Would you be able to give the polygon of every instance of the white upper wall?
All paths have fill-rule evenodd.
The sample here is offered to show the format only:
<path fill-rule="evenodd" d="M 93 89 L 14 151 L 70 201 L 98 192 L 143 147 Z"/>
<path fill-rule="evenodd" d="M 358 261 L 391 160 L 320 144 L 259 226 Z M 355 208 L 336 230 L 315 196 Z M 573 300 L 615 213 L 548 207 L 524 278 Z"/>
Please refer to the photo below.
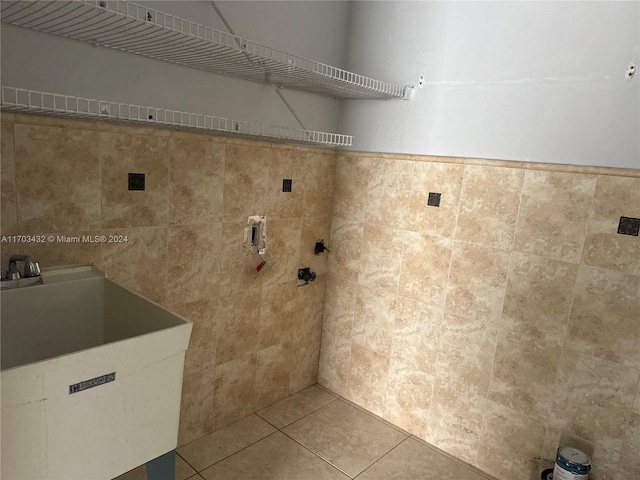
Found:
<path fill-rule="evenodd" d="M 152 59 L 17 27 L 2 23 L 1 80 L 4 85 L 201 113 L 206 113 L 222 117 L 296 127 L 300 126 L 271 86 L 240 80 Z M 344 68 L 346 61 L 346 41 L 349 11 L 349 3 L 316 1 L 294 2 L 215 2 L 236 34 L 281 50 Z M 338 132 L 342 103 L 332 98 L 311 93 L 283 90 L 283 94 L 307 129 Z M 139 2 L 133 1 L 226 32 L 210 1 L 155 1 Z"/>
<path fill-rule="evenodd" d="M 416 90 L 412 101 L 346 101 L 342 130 L 355 136 L 354 146 L 356 150 L 442 155 L 603 166 L 640 168 L 640 71 L 630 82 L 624 78 L 629 62 L 639 64 L 640 2 L 425 2 L 384 1 L 380 2 L 355 2 L 351 16 L 347 69 L 399 84 L 416 84 L 422 74 L 426 80 L 424 87 Z"/>

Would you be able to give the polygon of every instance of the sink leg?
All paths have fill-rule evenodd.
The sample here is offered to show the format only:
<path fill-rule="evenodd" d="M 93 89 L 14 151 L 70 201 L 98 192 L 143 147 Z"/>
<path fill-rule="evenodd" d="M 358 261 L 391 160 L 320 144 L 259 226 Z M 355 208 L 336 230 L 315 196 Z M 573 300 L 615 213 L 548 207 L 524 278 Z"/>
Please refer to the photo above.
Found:
<path fill-rule="evenodd" d="M 175 449 L 168 452 L 146 463 L 147 480 L 175 480 Z"/>

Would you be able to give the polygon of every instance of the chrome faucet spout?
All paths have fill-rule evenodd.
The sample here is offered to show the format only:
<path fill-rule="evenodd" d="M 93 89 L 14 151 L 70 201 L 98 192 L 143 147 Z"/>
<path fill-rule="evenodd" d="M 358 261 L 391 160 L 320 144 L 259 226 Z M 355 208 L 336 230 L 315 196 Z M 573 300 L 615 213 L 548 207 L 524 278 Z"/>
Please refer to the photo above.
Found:
<path fill-rule="evenodd" d="M 12 255 L 9 260 L 9 266 L 7 274 L 7 278 L 16 278 L 15 274 L 19 273 L 17 267 L 16 262 L 24 262 L 24 270 L 21 277 L 37 277 L 41 275 L 40 267 L 38 263 L 33 261 L 30 256 L 24 255 Z"/>

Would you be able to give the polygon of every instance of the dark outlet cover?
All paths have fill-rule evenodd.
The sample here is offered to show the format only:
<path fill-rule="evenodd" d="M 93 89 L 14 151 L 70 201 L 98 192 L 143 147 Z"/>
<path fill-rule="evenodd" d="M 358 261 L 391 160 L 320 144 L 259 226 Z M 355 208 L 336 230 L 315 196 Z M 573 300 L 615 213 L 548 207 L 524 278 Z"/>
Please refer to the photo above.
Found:
<path fill-rule="evenodd" d="M 440 207 L 441 193 L 439 193 L 429 192 L 428 197 L 428 205 L 431 206 Z"/>
<path fill-rule="evenodd" d="M 128 190 L 133 191 L 145 191 L 145 173 L 128 173 Z"/>
<path fill-rule="evenodd" d="M 617 233 L 620 234 L 635 236 L 638 236 L 640 231 L 640 218 L 633 218 L 621 216 L 620 219 L 618 228 Z"/>
<path fill-rule="evenodd" d="M 282 191 L 285 192 L 292 192 L 292 179 L 283 179 L 283 184 Z"/>

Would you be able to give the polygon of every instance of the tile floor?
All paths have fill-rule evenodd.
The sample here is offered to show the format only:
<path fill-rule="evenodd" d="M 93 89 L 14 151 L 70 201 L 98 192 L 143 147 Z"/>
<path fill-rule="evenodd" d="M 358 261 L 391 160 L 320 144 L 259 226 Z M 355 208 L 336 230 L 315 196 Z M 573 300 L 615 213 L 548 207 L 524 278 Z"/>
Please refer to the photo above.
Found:
<path fill-rule="evenodd" d="M 176 459 L 176 480 L 249 480 L 331 480 L 335 479 L 380 480 L 484 480 L 493 478 L 437 450 L 385 421 L 318 386 L 311 386 L 254 414 L 178 449 Z M 115 480 L 146 480 L 145 466 L 140 466 Z"/>

